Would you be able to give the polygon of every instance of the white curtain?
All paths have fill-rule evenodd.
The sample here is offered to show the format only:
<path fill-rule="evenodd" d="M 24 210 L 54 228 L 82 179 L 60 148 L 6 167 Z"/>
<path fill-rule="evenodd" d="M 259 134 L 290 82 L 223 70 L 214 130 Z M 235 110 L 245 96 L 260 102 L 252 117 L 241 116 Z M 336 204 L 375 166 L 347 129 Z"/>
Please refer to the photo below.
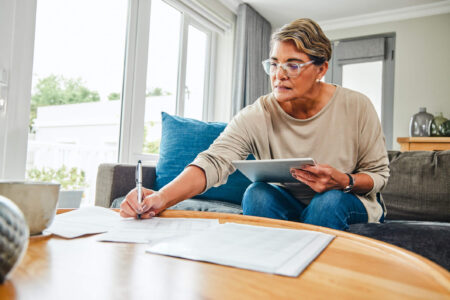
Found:
<path fill-rule="evenodd" d="M 244 107 L 253 103 L 256 99 L 270 91 L 270 84 L 268 76 L 264 72 L 261 62 L 269 57 L 270 45 L 271 27 L 270 23 L 251 7 L 247 4 L 241 4 L 238 9 L 237 19 L 234 66 L 232 93 L 232 114 L 233 116 Z"/>

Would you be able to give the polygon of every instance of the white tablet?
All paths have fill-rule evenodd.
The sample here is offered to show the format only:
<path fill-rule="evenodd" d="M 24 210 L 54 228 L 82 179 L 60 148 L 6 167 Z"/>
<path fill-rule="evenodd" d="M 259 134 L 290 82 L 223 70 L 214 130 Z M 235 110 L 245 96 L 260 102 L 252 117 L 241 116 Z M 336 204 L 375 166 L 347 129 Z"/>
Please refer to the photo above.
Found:
<path fill-rule="evenodd" d="M 315 161 L 311 158 L 293 158 L 289 159 L 283 159 L 261 160 L 243 160 L 233 161 L 232 164 L 241 172 L 253 182 L 297 182 L 299 181 L 291 176 L 290 169 L 293 168 L 299 168 L 304 165 L 315 165 Z"/>

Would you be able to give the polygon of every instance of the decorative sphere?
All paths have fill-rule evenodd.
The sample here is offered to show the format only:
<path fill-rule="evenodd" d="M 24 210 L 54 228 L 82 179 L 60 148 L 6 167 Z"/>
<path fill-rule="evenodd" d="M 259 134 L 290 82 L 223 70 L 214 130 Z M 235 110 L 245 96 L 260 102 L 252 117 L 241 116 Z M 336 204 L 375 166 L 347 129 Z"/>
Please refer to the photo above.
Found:
<path fill-rule="evenodd" d="M 0 284 L 4 282 L 7 278 L 7 277 L 20 262 L 28 246 L 29 228 L 21 211 L 12 201 L 5 197 L 0 196 Z"/>

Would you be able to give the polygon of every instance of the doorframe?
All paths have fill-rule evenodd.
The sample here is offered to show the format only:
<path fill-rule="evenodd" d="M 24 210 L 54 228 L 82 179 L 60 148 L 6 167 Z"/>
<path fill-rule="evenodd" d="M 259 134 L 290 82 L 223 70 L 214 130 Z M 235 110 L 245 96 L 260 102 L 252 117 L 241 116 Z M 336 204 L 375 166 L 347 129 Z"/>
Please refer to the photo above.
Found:
<path fill-rule="evenodd" d="M 36 18 L 37 0 L 24 0 L 8 1 L 0 1 L 0 38 L 4 46 L 0 48 L 0 71 L 4 74 L 2 79 L 3 83 L 0 91 L 2 98 L 6 100 L 5 110 L 0 113 L 0 179 L 17 180 L 23 180 L 25 175 L 29 126 L 31 90 Z"/>
<path fill-rule="evenodd" d="M 393 149 L 393 120 L 394 98 L 395 63 L 395 45 L 396 33 L 387 33 L 383 34 L 380 34 L 342 39 L 331 41 L 333 50 L 333 54 L 336 46 L 341 42 L 360 41 L 370 39 L 381 38 L 385 38 L 384 49 L 384 53 L 382 77 L 381 121 L 382 129 L 385 136 L 386 144 L 387 149 Z M 376 61 L 380 61 L 380 58 L 364 58 L 346 59 L 343 63 L 339 63 L 334 54 L 329 62 L 329 69 L 325 76 L 325 81 L 342 86 L 342 65 Z"/>

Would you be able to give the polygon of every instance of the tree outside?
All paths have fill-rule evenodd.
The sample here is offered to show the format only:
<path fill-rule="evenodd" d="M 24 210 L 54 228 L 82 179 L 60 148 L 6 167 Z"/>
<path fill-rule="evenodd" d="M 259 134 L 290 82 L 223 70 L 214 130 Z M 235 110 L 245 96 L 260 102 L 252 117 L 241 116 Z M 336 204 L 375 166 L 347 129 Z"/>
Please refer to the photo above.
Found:
<path fill-rule="evenodd" d="M 98 93 L 87 88 L 81 78 L 73 79 L 64 77 L 59 75 L 54 75 L 52 74 L 47 77 L 39 79 L 34 89 L 31 99 L 30 126 L 30 131 L 33 131 L 34 120 L 36 119 L 37 107 L 42 106 L 55 105 L 70 104 L 100 101 L 100 97 Z"/>
<path fill-rule="evenodd" d="M 113 92 L 108 95 L 108 100 L 120 100 L 120 93 Z"/>
<path fill-rule="evenodd" d="M 37 108 L 41 106 L 70 104 L 100 101 L 100 97 L 98 92 L 87 88 L 81 78 L 74 79 L 52 74 L 44 78 L 39 79 L 33 91 L 31 99 L 30 126 L 29 124 L 30 132 L 34 133 L 34 122 L 37 116 Z M 159 153 L 160 138 L 156 140 L 144 142 L 143 148 L 144 153 Z M 146 97 L 164 96 L 171 95 L 171 93 L 158 87 L 156 87 L 146 92 Z M 120 100 L 121 96 L 120 93 L 112 92 L 106 97 L 110 100 Z M 148 129 L 155 126 L 154 121 L 144 125 L 144 141 L 146 140 Z"/>
<path fill-rule="evenodd" d="M 144 137 L 143 152 L 145 153 L 158 154 L 159 152 L 159 150 L 161 139 L 159 139 L 152 141 L 147 141 L 148 131 L 151 127 L 155 126 L 155 123 L 151 121 L 151 122 L 146 123 L 144 126 Z"/>
<path fill-rule="evenodd" d="M 162 90 L 164 89 L 157 87 L 156 86 L 153 90 L 149 91 L 146 92 L 146 97 L 157 96 L 166 96 L 171 95 L 171 92 L 165 91 Z"/>

